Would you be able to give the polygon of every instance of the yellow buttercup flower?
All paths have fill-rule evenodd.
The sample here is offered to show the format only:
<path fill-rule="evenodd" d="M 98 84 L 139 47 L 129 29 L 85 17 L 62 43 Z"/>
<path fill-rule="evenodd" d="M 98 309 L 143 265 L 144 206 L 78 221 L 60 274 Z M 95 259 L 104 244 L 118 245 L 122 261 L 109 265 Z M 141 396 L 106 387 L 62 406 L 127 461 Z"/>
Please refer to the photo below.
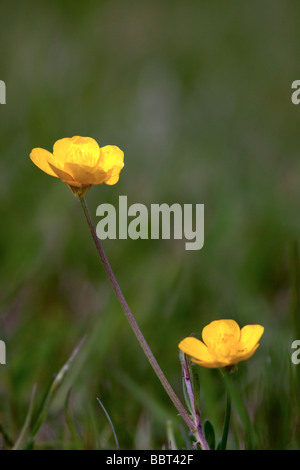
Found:
<path fill-rule="evenodd" d="M 190 356 L 192 361 L 202 366 L 209 368 L 220 368 L 234 365 L 251 357 L 259 346 L 259 341 L 264 331 L 263 325 L 248 325 L 240 329 L 239 325 L 234 320 L 226 319 L 213 321 L 202 329 L 202 336 L 203 342 L 193 337 L 188 337 L 182 340 L 178 346 L 181 351 Z"/>
<path fill-rule="evenodd" d="M 93 138 L 85 137 L 75 136 L 71 138 L 64 138 L 57 141 L 53 147 L 53 154 L 42 148 L 35 148 L 31 151 L 30 156 L 31 160 L 42 170 L 50 175 L 61 179 L 64 183 L 68 184 L 73 192 L 81 198 L 92 185 L 100 184 L 104 184 L 112 185 L 117 183 L 119 179 L 119 175 L 124 165 L 124 153 L 116 146 L 112 146 L 108 145 L 100 148 L 98 144 Z"/>

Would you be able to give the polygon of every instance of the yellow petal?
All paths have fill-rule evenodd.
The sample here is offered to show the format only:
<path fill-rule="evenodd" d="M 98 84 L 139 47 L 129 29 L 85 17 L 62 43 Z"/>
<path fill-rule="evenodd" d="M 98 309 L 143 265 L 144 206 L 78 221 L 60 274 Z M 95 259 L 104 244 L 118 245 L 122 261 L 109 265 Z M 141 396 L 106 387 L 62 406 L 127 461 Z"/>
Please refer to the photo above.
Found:
<path fill-rule="evenodd" d="M 198 361 L 213 362 L 214 362 L 214 359 L 208 350 L 207 346 L 201 341 L 194 337 L 187 337 L 181 341 L 178 346 L 181 351 L 190 356 Z"/>
<path fill-rule="evenodd" d="M 219 361 L 213 360 L 209 362 L 203 361 L 199 361 L 195 359 L 192 359 L 193 362 L 203 367 L 210 368 L 221 368 L 225 367 L 229 365 L 228 363 L 223 361 Z"/>
<path fill-rule="evenodd" d="M 71 138 L 64 138 L 56 141 L 53 147 L 53 153 L 55 160 L 63 170 L 65 164 L 69 163 L 89 166 L 94 168 L 96 165 L 100 155 L 100 149 L 98 144 L 93 138 L 87 137 L 75 136 Z"/>
<path fill-rule="evenodd" d="M 104 183 L 107 177 L 107 173 L 100 169 L 96 169 L 82 164 L 66 163 L 65 168 L 66 171 L 71 174 L 75 181 L 81 184 L 86 185 L 100 184 Z"/>
<path fill-rule="evenodd" d="M 233 320 L 229 320 L 225 319 L 212 322 L 205 327 L 202 332 L 202 336 L 204 343 L 192 337 L 185 338 L 179 345 L 179 348 L 186 354 L 190 355 L 192 361 L 204 367 L 211 368 L 220 368 L 236 364 L 249 358 L 254 354 L 259 345 L 258 342 L 264 332 L 264 328 L 260 325 L 248 325 L 240 329 L 237 323 Z"/>
<path fill-rule="evenodd" d="M 68 184 L 76 186 L 80 186 L 81 185 L 77 183 L 70 174 L 55 166 L 49 161 L 48 162 L 48 163 L 50 167 L 56 175 L 55 176 L 59 177 L 63 182 Z"/>
<path fill-rule="evenodd" d="M 109 185 L 113 185 L 117 183 L 119 180 L 119 172 L 116 174 L 112 174 L 107 180 L 106 178 L 105 184 Z"/>
<path fill-rule="evenodd" d="M 240 329 L 237 323 L 233 320 L 217 320 L 210 323 L 203 328 L 202 335 L 203 340 L 210 350 L 210 348 L 214 349 L 217 344 L 222 345 L 220 344 L 231 342 L 233 343 L 238 341 L 240 337 Z"/>
<path fill-rule="evenodd" d="M 102 161 L 105 169 L 107 170 L 108 175 L 105 182 L 108 185 L 113 185 L 117 183 L 119 179 L 120 172 L 124 166 L 124 152 L 120 150 L 117 146 L 106 146 L 101 148 L 101 151 L 103 159 Z"/>
<path fill-rule="evenodd" d="M 259 345 L 258 342 L 252 349 L 241 352 L 236 356 L 234 364 L 235 363 L 236 365 L 236 363 L 249 359 L 255 352 Z"/>
<path fill-rule="evenodd" d="M 124 153 L 116 146 L 106 146 L 101 149 L 96 141 L 89 137 L 74 136 L 71 138 L 64 138 L 57 141 L 53 147 L 53 154 L 43 149 L 38 148 L 33 150 L 30 156 L 33 162 L 42 170 L 51 175 L 59 178 L 66 183 L 77 192 L 76 188 L 85 187 L 97 184 L 105 184 L 113 185 L 118 181 L 120 172 L 124 165 Z"/>
<path fill-rule="evenodd" d="M 240 342 L 247 351 L 252 350 L 258 342 L 264 332 L 264 327 L 260 325 L 245 325 L 241 330 Z"/>
<path fill-rule="evenodd" d="M 48 160 L 49 159 L 53 157 L 51 153 L 44 149 L 40 148 L 35 148 L 30 152 L 30 157 L 34 164 L 43 171 L 52 176 L 57 177 L 59 177 L 58 176 L 49 165 Z"/>
<path fill-rule="evenodd" d="M 82 184 L 101 184 L 105 183 L 111 185 L 115 184 L 119 178 L 119 174 L 124 165 L 124 154 L 117 146 L 106 146 L 100 149 L 100 155 L 96 163 L 92 166 L 83 164 L 66 162 L 64 167 L 73 177 L 76 181 Z"/>
<path fill-rule="evenodd" d="M 99 164 L 105 171 L 118 170 L 120 172 L 124 165 L 124 152 L 119 148 L 117 146 L 107 145 L 108 146 L 101 147 L 101 151 L 99 160 Z"/>

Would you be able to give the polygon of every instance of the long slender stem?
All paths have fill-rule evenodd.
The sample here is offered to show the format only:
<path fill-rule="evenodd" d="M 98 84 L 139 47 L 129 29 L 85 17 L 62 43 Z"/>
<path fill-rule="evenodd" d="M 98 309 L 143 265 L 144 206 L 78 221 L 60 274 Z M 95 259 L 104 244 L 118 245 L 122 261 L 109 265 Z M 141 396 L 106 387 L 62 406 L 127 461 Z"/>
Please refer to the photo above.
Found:
<path fill-rule="evenodd" d="M 231 392 L 227 391 L 226 408 L 224 424 L 223 431 L 222 439 L 221 444 L 221 450 L 225 450 L 226 448 L 228 435 L 230 418 L 231 412 L 231 400 L 230 393 Z"/>
<path fill-rule="evenodd" d="M 187 412 L 172 388 L 156 360 L 141 331 L 125 299 L 118 283 L 111 268 L 100 241 L 97 236 L 95 227 L 86 202 L 82 197 L 81 202 L 93 239 L 108 277 L 126 316 L 132 329 L 142 348 L 157 376 L 168 395 L 171 400 L 189 428 L 195 435 L 195 425 L 189 414 Z"/>

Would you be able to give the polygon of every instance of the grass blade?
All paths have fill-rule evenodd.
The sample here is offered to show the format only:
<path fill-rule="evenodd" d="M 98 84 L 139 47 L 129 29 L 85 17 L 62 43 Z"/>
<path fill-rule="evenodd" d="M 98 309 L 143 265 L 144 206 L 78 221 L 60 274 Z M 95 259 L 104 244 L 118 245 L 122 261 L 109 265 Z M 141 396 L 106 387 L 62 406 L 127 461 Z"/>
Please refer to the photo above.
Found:
<path fill-rule="evenodd" d="M 37 386 L 35 384 L 32 390 L 29 406 L 25 421 L 19 436 L 12 449 L 13 450 L 19 450 L 29 430 L 31 419 L 32 418 L 34 399 L 35 395 Z"/>
<path fill-rule="evenodd" d="M 97 400 L 105 414 L 108 421 L 112 430 L 114 437 L 116 445 L 116 449 L 119 450 L 120 450 L 119 444 L 115 430 L 112 422 L 109 415 L 104 406 L 98 397 L 97 396 Z"/>
<path fill-rule="evenodd" d="M 52 382 L 50 386 L 47 394 L 40 408 L 40 410 L 33 426 L 30 435 L 29 446 L 33 446 L 32 445 L 41 428 L 45 421 L 51 404 L 60 386 L 74 359 L 78 353 L 81 347 L 85 340 L 85 336 L 79 343 L 73 351 L 70 357 L 62 367 Z"/>

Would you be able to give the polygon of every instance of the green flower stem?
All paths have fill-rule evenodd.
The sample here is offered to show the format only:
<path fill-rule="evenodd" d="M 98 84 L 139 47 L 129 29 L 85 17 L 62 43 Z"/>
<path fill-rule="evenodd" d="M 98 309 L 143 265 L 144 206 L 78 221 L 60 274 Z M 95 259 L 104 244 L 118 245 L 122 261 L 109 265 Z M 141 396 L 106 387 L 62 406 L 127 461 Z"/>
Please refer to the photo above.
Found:
<path fill-rule="evenodd" d="M 221 444 L 221 449 L 219 450 L 224 450 L 226 449 L 228 434 L 229 426 L 231 411 L 231 399 L 229 391 L 227 391 L 226 408 L 224 424 L 223 431 L 222 439 Z"/>
<path fill-rule="evenodd" d="M 194 435 L 197 431 L 194 423 L 175 393 L 157 362 L 140 329 L 125 299 L 108 261 L 100 241 L 96 233 L 95 227 L 86 202 L 84 198 L 81 198 L 81 203 L 88 224 L 95 244 L 108 277 L 131 327 L 154 371 L 171 400 L 187 425 Z"/>

